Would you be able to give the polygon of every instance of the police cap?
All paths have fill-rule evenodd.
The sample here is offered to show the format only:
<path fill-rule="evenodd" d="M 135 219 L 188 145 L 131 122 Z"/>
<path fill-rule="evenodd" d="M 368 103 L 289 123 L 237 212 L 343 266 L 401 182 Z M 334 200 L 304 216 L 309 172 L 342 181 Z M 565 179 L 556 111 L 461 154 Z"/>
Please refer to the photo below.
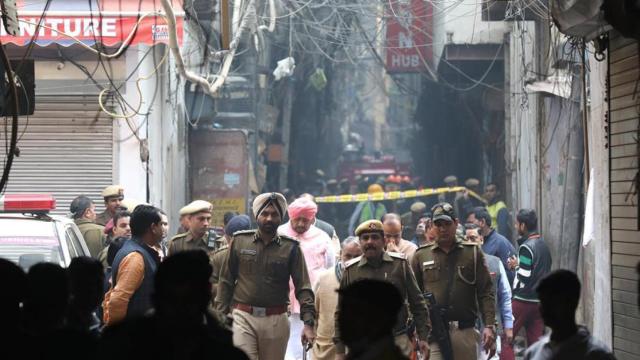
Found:
<path fill-rule="evenodd" d="M 470 178 L 465 181 L 465 186 L 468 187 L 475 187 L 480 185 L 480 181 L 478 179 L 474 178 Z"/>
<path fill-rule="evenodd" d="M 454 175 L 448 175 L 450 176 L 446 176 L 443 180 L 445 184 L 448 184 L 457 183 L 458 180 L 456 176 Z"/>
<path fill-rule="evenodd" d="M 454 209 L 452 205 L 446 202 L 442 202 L 437 204 L 432 207 L 432 219 L 434 222 L 438 220 L 445 220 L 443 221 L 453 222 L 456 217 Z"/>
<path fill-rule="evenodd" d="M 418 201 L 412 204 L 410 208 L 410 211 L 414 213 L 424 213 L 424 212 L 426 209 L 426 205 L 424 202 Z"/>
<path fill-rule="evenodd" d="M 181 216 L 186 215 L 190 215 L 195 214 L 201 212 L 212 212 L 212 206 L 209 202 L 202 200 L 196 200 L 180 209 L 179 214 Z"/>
<path fill-rule="evenodd" d="M 124 194 L 124 188 L 120 185 L 111 185 L 109 186 L 108 186 L 103 190 L 101 194 L 103 198 L 105 198 L 118 197 L 123 198 Z"/>
<path fill-rule="evenodd" d="M 364 233 L 368 233 L 375 232 L 384 233 L 382 221 L 381 223 L 379 220 L 372 219 L 374 220 L 369 220 L 362 223 L 356 228 L 355 233 L 356 236 L 359 236 Z"/>

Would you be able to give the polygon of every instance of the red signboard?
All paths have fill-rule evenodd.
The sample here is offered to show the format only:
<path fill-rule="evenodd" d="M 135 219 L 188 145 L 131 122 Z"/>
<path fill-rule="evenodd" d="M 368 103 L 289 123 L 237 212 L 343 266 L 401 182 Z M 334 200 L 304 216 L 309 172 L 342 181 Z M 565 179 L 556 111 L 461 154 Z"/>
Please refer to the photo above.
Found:
<path fill-rule="evenodd" d="M 387 27 L 386 38 L 386 64 L 387 72 L 391 73 L 414 72 L 426 72 L 428 67 L 433 67 L 433 50 L 432 46 L 433 22 L 433 9 L 431 1 L 419 0 L 390 0 L 386 7 L 386 23 Z"/>
<path fill-rule="evenodd" d="M 103 12 L 113 11 L 124 12 L 139 12 L 143 13 L 149 11 L 163 10 L 162 1 L 160 0 L 128 0 L 130 1 L 122 0 L 94 0 Z M 170 0 L 169 2 L 176 13 L 182 12 L 184 0 Z M 89 0 L 80 0 L 86 3 Z M 26 0 L 31 1 L 33 0 Z"/>
<path fill-rule="evenodd" d="M 20 46 L 28 44 L 34 39 L 38 45 L 44 46 L 55 43 L 67 46 L 76 42 L 70 35 L 88 45 L 99 42 L 107 46 L 114 46 L 124 42 L 133 30 L 138 20 L 138 16 L 99 16 L 96 12 L 93 16 L 89 14 L 80 16 L 70 15 L 46 15 L 38 28 L 40 17 L 36 16 L 25 16 L 19 15 L 19 36 L 8 35 L 3 25 L 0 29 L 0 40 L 4 43 L 12 43 Z M 163 17 L 149 16 L 143 18 L 130 44 L 135 45 L 141 43 L 151 45 L 158 43 L 167 43 L 169 38 L 168 27 Z M 178 42 L 182 44 L 183 26 L 183 17 L 176 17 Z"/>
<path fill-rule="evenodd" d="M 141 20 L 130 45 L 143 44 L 167 43 L 169 31 L 165 18 L 156 15 L 157 11 L 164 13 L 162 5 L 160 0 L 137 0 L 133 1 L 113 0 L 68 0 L 60 1 L 34 0 L 17 0 L 19 27 L 19 34 L 15 36 L 8 35 L 3 25 L 0 29 L 0 40 L 4 43 L 11 43 L 22 46 L 34 41 L 39 45 L 44 46 L 54 43 L 66 46 L 77 42 L 71 36 L 88 45 L 92 45 L 98 42 L 108 46 L 115 46 L 123 43 L 134 30 L 136 23 Z M 183 32 L 183 21 L 182 0 L 169 0 L 176 14 L 177 33 L 178 43 L 182 44 Z"/>

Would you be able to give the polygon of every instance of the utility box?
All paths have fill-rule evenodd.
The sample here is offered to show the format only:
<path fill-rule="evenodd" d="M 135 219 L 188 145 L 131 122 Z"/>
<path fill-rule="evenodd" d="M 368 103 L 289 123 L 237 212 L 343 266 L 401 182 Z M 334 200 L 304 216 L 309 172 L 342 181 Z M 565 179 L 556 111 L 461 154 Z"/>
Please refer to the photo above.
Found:
<path fill-rule="evenodd" d="M 17 115 L 21 116 L 26 115 L 33 115 L 35 108 L 35 78 L 34 71 L 35 67 L 33 59 L 26 59 L 22 60 L 10 60 L 10 64 L 14 73 L 14 79 L 16 83 L 16 89 L 18 96 L 18 111 Z M 0 97 L 0 114 L 3 116 L 12 116 L 15 111 L 15 105 L 11 96 L 11 88 L 8 79 L 7 70 L 1 60 L 0 62 Z"/>
<path fill-rule="evenodd" d="M 249 197 L 249 171 L 250 161 L 248 136 L 246 130 L 234 129 L 225 130 L 205 128 L 191 130 L 189 143 L 191 194 L 191 199 L 199 199 L 209 201 L 213 206 L 212 220 L 211 227 L 223 227 L 223 214 L 227 212 L 247 213 Z"/>

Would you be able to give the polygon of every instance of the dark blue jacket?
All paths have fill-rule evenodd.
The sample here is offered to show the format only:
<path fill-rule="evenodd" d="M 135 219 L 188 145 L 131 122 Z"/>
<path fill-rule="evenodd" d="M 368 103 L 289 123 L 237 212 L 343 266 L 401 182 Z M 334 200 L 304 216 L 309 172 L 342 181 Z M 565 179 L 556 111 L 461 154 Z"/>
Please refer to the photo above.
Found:
<path fill-rule="evenodd" d="M 129 301 L 126 317 L 141 316 L 152 308 L 152 297 L 155 273 L 160 262 L 160 258 L 156 252 L 136 238 L 133 238 L 126 241 L 116 255 L 112 265 L 112 283 L 114 288 L 116 285 L 116 280 L 118 275 L 119 267 L 123 259 L 132 252 L 137 252 L 143 256 L 144 262 L 144 278 L 139 288 L 133 294 Z"/>
<path fill-rule="evenodd" d="M 516 254 L 516 250 L 510 241 L 495 230 L 491 230 L 490 234 L 484 238 L 484 242 L 482 246 L 482 249 L 484 253 L 498 257 L 502 262 L 507 274 L 509 284 L 512 284 L 515 276 L 515 271 L 509 269 L 507 262 L 507 259 L 511 256 Z"/>

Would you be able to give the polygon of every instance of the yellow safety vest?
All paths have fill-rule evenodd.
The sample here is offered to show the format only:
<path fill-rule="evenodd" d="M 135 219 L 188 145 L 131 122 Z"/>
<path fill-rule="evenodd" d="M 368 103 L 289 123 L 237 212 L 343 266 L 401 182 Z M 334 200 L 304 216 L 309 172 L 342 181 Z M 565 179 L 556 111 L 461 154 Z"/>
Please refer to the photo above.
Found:
<path fill-rule="evenodd" d="M 490 205 L 487 205 L 487 210 L 489 214 L 491 217 L 491 226 L 493 229 L 497 229 L 497 218 L 498 214 L 501 209 L 506 208 L 506 204 L 502 201 L 499 201 L 494 204 Z"/>

